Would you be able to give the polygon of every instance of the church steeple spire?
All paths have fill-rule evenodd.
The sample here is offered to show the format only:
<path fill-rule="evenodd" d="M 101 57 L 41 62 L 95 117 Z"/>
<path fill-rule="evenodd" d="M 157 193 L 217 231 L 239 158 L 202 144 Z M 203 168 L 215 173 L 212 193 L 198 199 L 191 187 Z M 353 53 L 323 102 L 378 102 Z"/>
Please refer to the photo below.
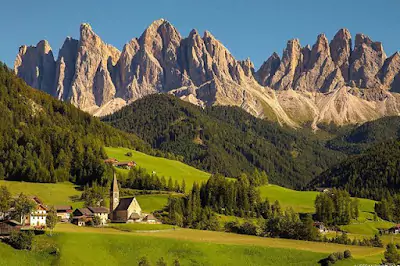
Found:
<path fill-rule="evenodd" d="M 118 183 L 115 171 L 113 173 L 113 182 L 111 187 L 111 191 L 114 192 L 119 192 Z"/>
<path fill-rule="evenodd" d="M 119 204 L 119 191 L 117 177 L 116 178 L 116 173 L 114 170 L 113 177 L 113 181 L 111 185 L 110 194 L 110 219 L 113 219 L 113 213 Z"/>

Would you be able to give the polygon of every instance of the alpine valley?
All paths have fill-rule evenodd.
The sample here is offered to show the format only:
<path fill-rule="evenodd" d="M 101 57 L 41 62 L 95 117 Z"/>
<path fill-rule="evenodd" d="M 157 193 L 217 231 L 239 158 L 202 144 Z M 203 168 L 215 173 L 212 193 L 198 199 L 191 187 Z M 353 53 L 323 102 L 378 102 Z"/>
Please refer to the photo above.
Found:
<path fill-rule="evenodd" d="M 47 41 L 42 39 L 36 46 L 20 46 L 13 69 L 0 61 L 0 265 L 175 265 L 399 265 L 400 259 L 400 52 L 387 57 L 381 44 L 362 34 L 352 36 L 347 29 L 340 29 L 331 40 L 321 33 L 312 46 L 302 46 L 298 39 L 289 40 L 281 56 L 274 52 L 257 70 L 250 59 L 238 60 L 208 31 L 200 35 L 195 29 L 183 37 L 170 22 L 160 19 L 152 23 L 139 38 L 133 38 L 120 50 L 102 40 L 87 23 L 81 24 L 79 41 L 68 36 L 56 54 Z M 85 14 L 93 21 L 104 20 L 104 26 L 116 30 L 100 15 L 96 20 Z M 32 12 L 38 21 L 51 19 Z M 289 23 L 299 22 L 286 14 Z M 63 24 L 74 24 L 69 16 Z"/>
<path fill-rule="evenodd" d="M 250 59 L 239 61 L 208 31 L 201 35 L 193 29 L 187 37 L 182 37 L 175 27 L 168 21 L 161 19 L 152 23 L 139 38 L 134 38 L 123 47 L 122 52 L 110 45 L 103 42 L 88 24 L 81 24 L 79 41 L 68 37 L 59 51 L 56 60 L 48 41 L 42 40 L 35 46 L 21 46 L 15 61 L 14 69 L 15 73 L 33 87 L 44 91 L 59 99 L 70 102 L 81 109 L 99 117 L 113 113 L 128 104 L 147 95 L 157 93 L 168 93 L 200 106 L 228 105 L 240 107 L 256 117 L 268 119 L 295 128 L 307 126 L 317 130 L 320 124 L 348 125 L 362 123 L 386 116 L 398 116 L 400 108 L 400 52 L 387 57 L 381 43 L 371 40 L 368 36 L 361 34 L 355 35 L 354 46 L 350 32 L 345 29 L 340 29 L 330 42 L 324 34 L 319 35 L 314 46 L 301 46 L 299 39 L 289 40 L 281 56 L 274 52 L 256 71 Z"/>

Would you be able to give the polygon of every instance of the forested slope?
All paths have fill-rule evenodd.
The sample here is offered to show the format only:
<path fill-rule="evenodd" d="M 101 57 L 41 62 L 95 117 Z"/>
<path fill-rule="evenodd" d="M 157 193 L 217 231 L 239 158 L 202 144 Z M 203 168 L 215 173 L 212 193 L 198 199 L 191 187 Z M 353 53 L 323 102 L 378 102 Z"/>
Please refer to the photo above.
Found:
<path fill-rule="evenodd" d="M 366 198 L 380 199 L 387 193 L 393 194 L 400 191 L 400 142 L 396 140 L 385 142 L 376 145 L 360 155 L 353 156 L 336 165 L 323 173 L 312 181 L 309 186 L 310 188 L 321 187 L 333 187 L 346 189 L 354 196 Z"/>
<path fill-rule="evenodd" d="M 147 152 L 151 150 L 150 146 L 134 135 L 122 132 L 79 110 L 73 106 L 57 100 L 45 93 L 31 88 L 18 78 L 4 65 L 0 62 L 0 179 L 19 180 L 38 182 L 53 182 L 69 180 L 81 184 L 101 179 L 105 170 L 103 160 L 106 156 L 102 146 L 124 146 Z"/>
<path fill-rule="evenodd" d="M 201 169 L 214 173 L 219 173 L 232 177 L 238 177 L 242 172 L 253 173 L 254 169 L 258 168 L 267 172 L 272 183 L 292 187 L 301 187 L 329 166 L 344 158 L 343 153 L 326 149 L 324 143 L 319 141 L 311 134 L 286 128 L 272 122 L 256 118 L 239 108 L 229 107 L 211 107 L 203 109 L 172 96 L 159 94 L 161 95 L 151 95 L 139 100 L 111 115 L 102 119 L 119 129 L 134 133 L 157 149 L 183 156 L 184 162 Z"/>

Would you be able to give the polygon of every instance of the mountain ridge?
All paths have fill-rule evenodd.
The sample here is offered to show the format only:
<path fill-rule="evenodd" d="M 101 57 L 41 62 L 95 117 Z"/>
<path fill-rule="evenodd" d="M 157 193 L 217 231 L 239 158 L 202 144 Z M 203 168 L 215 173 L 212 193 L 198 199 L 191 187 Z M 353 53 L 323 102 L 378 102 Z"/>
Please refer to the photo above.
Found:
<path fill-rule="evenodd" d="M 195 29 L 186 37 L 182 37 L 176 28 L 168 21 L 161 19 L 152 23 L 139 38 L 134 38 L 123 47 L 122 51 L 102 41 L 89 24 L 82 24 L 80 30 L 80 40 L 67 38 L 56 60 L 47 41 L 40 41 L 37 46 L 21 46 L 15 62 L 14 71 L 30 85 L 47 92 L 59 99 L 69 101 L 80 108 L 97 116 L 104 116 L 146 95 L 156 93 L 169 93 L 199 106 L 226 105 L 239 106 L 256 117 L 265 118 L 296 128 L 309 124 L 316 130 L 319 123 L 333 123 L 339 125 L 362 123 L 385 116 L 400 114 L 400 97 L 396 92 L 400 91 L 400 56 L 398 52 L 387 58 L 381 43 L 373 41 L 366 35 L 356 34 L 354 48 L 349 30 L 341 29 L 330 42 L 324 34 L 318 35 L 315 45 L 302 47 L 298 39 L 289 40 L 281 58 L 276 52 L 257 70 L 249 59 L 241 61 L 235 59 L 226 47 L 207 31 L 201 36 Z"/>

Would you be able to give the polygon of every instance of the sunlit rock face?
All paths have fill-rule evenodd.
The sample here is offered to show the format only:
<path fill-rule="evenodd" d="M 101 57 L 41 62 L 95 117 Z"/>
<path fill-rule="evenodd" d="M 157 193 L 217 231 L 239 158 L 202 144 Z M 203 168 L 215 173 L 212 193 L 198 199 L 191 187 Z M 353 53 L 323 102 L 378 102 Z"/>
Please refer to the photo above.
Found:
<path fill-rule="evenodd" d="M 340 29 L 330 42 L 324 34 L 320 34 L 312 46 L 302 46 L 299 39 L 289 40 L 281 56 L 274 52 L 257 70 L 250 59 L 237 60 L 220 41 L 207 31 L 202 34 L 193 29 L 187 37 L 182 37 L 175 27 L 168 21 L 161 19 L 152 23 L 139 38 L 134 38 L 125 45 L 121 52 L 116 48 L 102 41 L 88 24 L 81 24 L 79 41 L 68 37 L 59 51 L 56 61 L 48 41 L 41 41 L 35 46 L 21 46 L 14 65 L 15 73 L 33 87 L 44 91 L 61 100 L 67 101 L 88 112 L 98 116 L 109 114 L 146 95 L 156 93 L 169 93 L 198 105 L 227 105 L 238 106 L 258 117 L 273 120 L 292 127 L 299 127 L 309 125 L 316 129 L 320 123 L 334 123 L 338 125 L 360 123 L 389 115 L 399 115 L 400 67 L 400 54 L 396 53 L 387 59 L 381 43 L 373 41 L 366 35 L 356 34 L 353 50 L 351 33 L 346 29 Z"/>

